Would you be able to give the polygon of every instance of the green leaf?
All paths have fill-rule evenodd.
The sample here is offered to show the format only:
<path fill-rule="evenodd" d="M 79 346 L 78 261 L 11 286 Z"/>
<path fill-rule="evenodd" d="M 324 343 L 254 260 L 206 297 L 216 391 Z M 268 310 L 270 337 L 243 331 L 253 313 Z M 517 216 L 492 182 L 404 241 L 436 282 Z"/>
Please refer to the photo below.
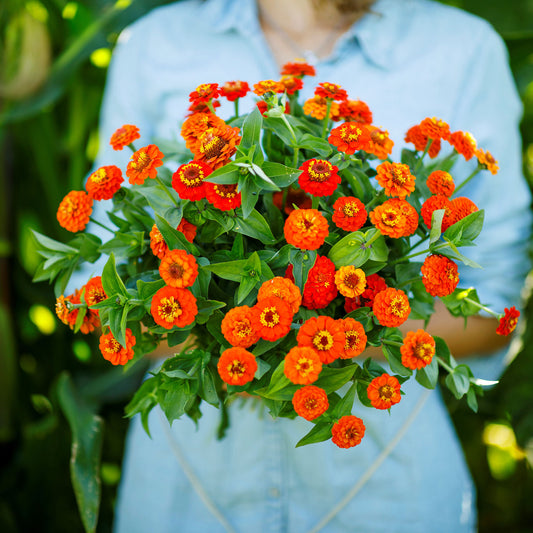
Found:
<path fill-rule="evenodd" d="M 261 278 L 262 266 L 261 261 L 257 252 L 254 252 L 245 262 L 241 276 L 240 284 L 237 295 L 237 304 L 241 303 L 255 287 L 259 282 Z"/>
<path fill-rule="evenodd" d="M 475 302 L 479 303 L 479 298 L 475 289 L 473 288 L 461 289 L 463 288 L 457 288 L 453 293 L 445 297 L 441 297 L 441 300 L 449 311 L 454 316 L 462 316 L 466 317 L 479 314 L 480 307 L 465 300 L 467 298 Z"/>
<path fill-rule="evenodd" d="M 355 398 L 356 390 L 356 383 L 353 383 L 342 399 L 337 403 L 334 409 L 330 415 L 335 418 L 340 418 L 343 416 L 351 414 L 352 409 Z"/>
<path fill-rule="evenodd" d="M 229 163 L 225 165 L 214 171 L 205 178 L 204 181 L 212 182 L 218 184 L 233 184 L 237 183 L 240 175 L 240 168 L 233 163 Z"/>
<path fill-rule="evenodd" d="M 79 249 L 79 256 L 88 262 L 93 263 L 98 260 L 101 254 L 99 250 L 102 243 L 101 239 L 94 235 L 87 233 L 78 234 L 75 239 L 71 240 L 69 244 Z"/>
<path fill-rule="evenodd" d="M 317 252 L 314 250 L 304 250 L 295 248 L 291 248 L 289 257 L 290 257 L 289 261 L 293 266 L 293 274 L 295 282 L 303 295 L 305 283 L 307 282 L 309 272 L 315 264 L 317 256 Z"/>
<path fill-rule="evenodd" d="M 129 295 L 123 282 L 117 272 L 115 265 L 115 258 L 113 253 L 111 253 L 107 262 L 103 269 L 102 275 L 101 277 L 102 285 L 107 296 L 111 297 L 115 295 L 121 295 L 129 298 Z"/>
<path fill-rule="evenodd" d="M 409 377 L 412 376 L 412 371 L 404 366 L 401 362 L 401 356 L 400 347 L 395 346 L 384 343 L 382 346 L 382 350 L 388 362 L 392 372 L 401 376 Z"/>
<path fill-rule="evenodd" d="M 139 299 L 147 301 L 151 299 L 156 292 L 160 289 L 166 285 L 163 279 L 160 279 L 156 281 L 147 282 L 143 280 L 139 279 L 136 284 L 139 297 Z"/>
<path fill-rule="evenodd" d="M 241 282 L 242 272 L 248 260 L 240 260 L 230 261 L 201 266 L 199 270 L 204 269 L 212 272 L 221 278 L 237 282 Z"/>
<path fill-rule="evenodd" d="M 276 162 L 266 162 L 261 166 L 264 173 L 269 176 L 276 185 L 281 188 L 285 188 L 292 184 L 298 178 L 301 173 L 301 170 L 292 168 Z"/>
<path fill-rule="evenodd" d="M 436 386 L 438 378 L 438 365 L 437 358 L 433 356 L 431 363 L 425 367 L 421 368 L 416 371 L 416 379 L 420 384 L 426 388 L 430 389 L 434 389 Z"/>
<path fill-rule="evenodd" d="M 336 243 L 331 249 L 328 254 L 328 258 L 331 259 L 337 268 L 344 266 L 352 265 L 356 268 L 361 266 L 370 258 L 371 250 L 365 247 L 365 236 L 360 232 L 352 232 Z"/>
<path fill-rule="evenodd" d="M 246 149 L 259 144 L 262 127 L 263 118 L 257 106 L 251 113 L 249 113 L 242 126 L 242 137 L 239 145 L 241 149 Z"/>
<path fill-rule="evenodd" d="M 182 249 L 193 255 L 197 256 L 201 254 L 198 249 L 194 244 L 189 242 L 183 233 L 175 229 L 163 218 L 156 214 L 155 217 L 157 226 L 170 250 L 175 249 Z"/>
<path fill-rule="evenodd" d="M 313 384 L 325 390 L 327 394 L 334 392 L 347 383 L 353 376 L 359 365 L 355 363 L 339 368 L 331 368 L 327 366 L 324 366 L 316 382 Z"/>
<path fill-rule="evenodd" d="M 457 399 L 460 399 L 463 395 L 467 393 L 470 387 L 470 377 L 469 368 L 465 365 L 459 365 L 454 368 L 452 372 L 447 375 L 445 379 L 445 383 L 448 388 Z"/>
<path fill-rule="evenodd" d="M 479 210 L 471 214 L 460 220 L 451 226 L 444 232 L 444 237 L 457 246 L 462 246 L 470 244 L 480 233 L 483 227 L 484 217 L 484 210 Z"/>
<path fill-rule="evenodd" d="M 256 164 L 252 164 L 251 167 L 250 172 L 254 175 L 256 184 L 262 188 L 268 191 L 280 191 L 280 189 L 269 177 L 262 169 L 261 167 Z"/>
<path fill-rule="evenodd" d="M 202 399 L 213 406 L 218 407 L 220 402 L 216 389 L 215 380 L 213 372 L 210 367 L 202 368 L 201 374 L 200 387 L 199 394 Z"/>
<path fill-rule="evenodd" d="M 242 215 L 242 210 L 238 209 L 238 214 L 235 220 L 235 225 L 232 229 L 237 232 L 256 239 L 265 244 L 274 244 L 276 241 L 267 222 L 261 214 L 257 210 L 253 209 L 248 217 L 245 220 Z"/>
<path fill-rule="evenodd" d="M 60 376 L 57 383 L 57 390 L 60 405 L 68 421 L 72 434 L 72 442 L 70 468 L 71 478 L 79 510 L 84 527 L 87 533 L 96 531 L 101 493 L 100 470 L 100 464 L 103 439 L 103 420 L 92 411 L 77 392 L 69 374 L 64 371 Z"/>
<path fill-rule="evenodd" d="M 474 387 L 470 387 L 467 393 L 467 403 L 471 410 L 475 412 L 476 414 L 478 411 L 478 403 L 475 389 Z"/>
<path fill-rule="evenodd" d="M 68 254 L 78 254 L 78 249 L 71 246 L 68 246 L 60 242 L 45 236 L 34 230 L 31 230 L 32 233 L 37 242 L 45 249 L 63 253 Z"/>
<path fill-rule="evenodd" d="M 298 447 L 314 443 L 322 442 L 328 440 L 332 437 L 332 428 L 334 424 L 333 422 L 323 421 L 318 421 L 314 426 L 295 446 Z"/>
<path fill-rule="evenodd" d="M 291 147 L 294 143 L 294 139 L 292 134 L 290 130 L 285 122 L 279 118 L 272 117 L 268 117 L 264 119 L 264 125 L 266 130 L 270 130 L 286 145 Z"/>
<path fill-rule="evenodd" d="M 166 383 L 160 387 L 158 394 L 162 396 L 159 402 L 162 410 L 170 423 L 184 415 L 196 397 L 196 394 L 191 391 L 191 387 L 188 380 L 173 379 L 172 381 Z"/>
<path fill-rule="evenodd" d="M 332 147 L 327 140 L 316 137 L 313 135 L 305 133 L 298 141 L 298 144 L 300 148 L 311 150 L 315 152 L 323 158 L 327 158 L 332 152 Z"/>
<path fill-rule="evenodd" d="M 432 244 L 440 239 L 441 233 L 442 221 L 445 214 L 445 209 L 437 209 L 432 214 L 431 222 L 430 239 L 430 244 Z"/>
<path fill-rule="evenodd" d="M 259 194 L 261 191 L 261 187 L 253 181 L 247 176 L 244 176 L 242 179 L 241 195 L 242 201 L 242 206 L 241 206 L 244 220 L 248 218 L 254 209 L 256 204 L 259 199 Z"/>
<path fill-rule="evenodd" d="M 142 195 L 146 200 L 156 215 L 162 216 L 170 224 L 175 228 L 179 225 L 182 217 L 182 209 L 175 206 L 170 199 L 167 193 L 158 184 L 153 186 L 136 187 L 135 191 Z M 170 194 L 175 194 L 173 190 Z"/>
<path fill-rule="evenodd" d="M 365 239 L 363 244 L 366 248 L 370 249 L 370 254 L 369 259 L 373 261 L 380 262 L 386 262 L 388 258 L 389 250 L 385 240 L 384 236 L 380 234 L 370 245 L 367 245 L 368 242 L 372 240 L 377 233 L 381 233 L 375 228 L 373 228 L 364 233 L 364 237 Z"/>

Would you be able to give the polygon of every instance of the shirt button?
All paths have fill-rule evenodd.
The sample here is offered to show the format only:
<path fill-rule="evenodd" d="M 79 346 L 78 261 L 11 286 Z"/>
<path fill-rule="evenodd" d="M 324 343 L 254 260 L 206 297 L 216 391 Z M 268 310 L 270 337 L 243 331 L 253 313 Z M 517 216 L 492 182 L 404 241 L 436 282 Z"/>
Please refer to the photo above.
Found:
<path fill-rule="evenodd" d="M 280 496 L 280 492 L 278 488 L 274 487 L 273 487 L 269 489 L 270 496 L 273 498 L 279 498 Z"/>

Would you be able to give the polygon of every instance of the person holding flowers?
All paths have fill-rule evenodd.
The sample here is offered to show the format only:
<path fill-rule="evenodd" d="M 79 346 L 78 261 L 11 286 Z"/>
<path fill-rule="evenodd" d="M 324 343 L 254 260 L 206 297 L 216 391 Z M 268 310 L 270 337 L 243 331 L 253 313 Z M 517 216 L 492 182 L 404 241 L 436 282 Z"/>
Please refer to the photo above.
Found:
<path fill-rule="evenodd" d="M 295 411 L 296 419 L 261 417 L 249 407 L 228 406 L 231 424 L 224 439 L 216 441 L 219 411 L 202 402 L 199 427 L 184 417 L 170 427 L 157 408 L 149 415 L 150 439 L 136 416 L 131 425 L 117 507 L 116 531 L 265 531 L 471 532 L 475 530 L 475 492 L 454 431 L 439 392 L 426 393 L 414 380 L 401 384 L 392 370 L 367 382 L 368 409 L 355 399 L 353 413 L 339 417 L 331 426 L 331 441 L 295 448 L 300 436 L 331 409 L 325 390 L 315 384 L 326 366 L 377 353 L 360 322 L 351 317 L 334 319 L 323 310 L 340 296 L 347 314 L 365 306 L 379 325 L 401 330 L 401 362 L 407 370 L 427 368 L 436 356 L 435 336 L 445 338 L 455 358 L 479 355 L 475 375 L 488 379 L 498 375 L 507 334 L 517 325 L 516 303 L 526 270 L 526 244 L 529 233 L 529 195 L 520 174 L 518 123 L 520 109 L 501 40 L 483 20 L 431 1 L 309 0 L 186 0 L 156 9 L 122 34 L 111 65 L 102 110 L 101 135 L 112 142 L 99 153 L 100 168 L 89 177 L 87 192 L 67 196 L 57 212 L 60 224 L 79 232 L 95 217 L 123 178 L 114 168 L 125 168 L 131 187 L 156 177 L 163 155 L 155 139 L 177 137 L 177 122 L 189 107 L 181 132 L 194 158 L 173 168 L 172 189 L 184 201 L 206 200 L 221 212 L 243 207 L 243 189 L 219 179 L 221 168 L 239 152 L 243 132 L 218 117 L 254 108 L 259 97 L 265 119 L 272 110 L 265 95 L 287 93 L 286 103 L 274 111 L 281 116 L 292 107 L 294 94 L 304 97 L 301 113 L 324 121 L 323 140 L 341 156 L 333 162 L 319 155 L 307 160 L 295 149 L 293 164 L 301 172 L 293 188 L 280 202 L 285 242 L 315 259 L 302 292 L 296 284 L 302 273 L 290 262 L 284 277 L 276 276 L 262 284 L 255 303 L 224 310 L 219 335 L 232 346 L 221 353 L 217 368 L 227 387 L 246 387 L 260 371 L 253 350 L 256 343 L 277 343 L 297 327 L 296 344 L 284 357 L 283 377 L 298 389 L 287 406 Z M 339 267 L 321 251 L 334 229 L 350 233 L 371 226 L 388 239 L 411 238 L 423 223 L 428 229 L 441 212 L 443 229 L 481 207 L 485 210 L 485 227 L 469 257 L 486 268 L 464 270 L 443 254 L 428 254 L 420 273 L 428 296 L 444 297 L 460 287 L 476 286 L 481 301 L 506 310 L 501 322 L 486 316 L 469 317 L 466 329 L 438 299 L 429 326 L 413 318 L 408 296 L 402 288 L 389 286 L 383 277 L 350 264 Z M 156 324 L 167 330 L 191 326 L 201 310 L 193 289 L 202 266 L 185 250 L 168 250 L 154 229 L 150 245 L 161 260 L 160 273 L 165 283 L 153 296 L 149 311 Z M 435 158 L 447 142 L 463 157 L 453 168 L 432 173 L 425 183 L 431 196 L 416 208 L 410 201 L 416 177 L 399 160 L 402 139 L 428 158 Z M 375 189 L 383 192 L 382 202 L 364 205 L 355 189 L 352 196 L 335 197 L 344 162 L 362 149 L 381 161 L 375 165 Z M 104 356 L 116 365 L 129 360 L 134 340 L 122 346 L 106 332 L 102 342 Z M 81 297 L 58 299 L 58 315 L 71 326 L 78 321 L 67 303 Z M 490 171 L 478 180 L 454 183 L 452 176 L 468 176 L 477 165 Z M 136 141 L 140 130 L 144 147 L 130 155 L 120 149 Z M 99 318 L 91 309 L 83 323 L 89 331 Z M 303 306 L 310 314 L 297 325 L 292 319 Z M 299 195 L 311 204 L 287 201 Z M 331 198 L 329 221 L 323 207 Z M 335 122 L 327 138 L 328 116 Z M 176 351 L 160 347 L 160 356 Z M 460 189 L 463 196 L 450 199 Z"/>

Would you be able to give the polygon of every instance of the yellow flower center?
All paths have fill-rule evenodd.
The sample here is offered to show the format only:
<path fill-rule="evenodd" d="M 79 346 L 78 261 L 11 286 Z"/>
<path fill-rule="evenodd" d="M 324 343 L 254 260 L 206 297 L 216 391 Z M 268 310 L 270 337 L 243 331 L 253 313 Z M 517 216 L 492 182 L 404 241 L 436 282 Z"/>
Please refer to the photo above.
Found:
<path fill-rule="evenodd" d="M 207 159 L 218 157 L 221 153 L 224 147 L 228 144 L 226 140 L 216 135 L 213 135 L 209 129 L 202 137 L 200 141 L 200 152 L 204 154 Z"/>
<path fill-rule="evenodd" d="M 346 335 L 345 350 L 349 350 L 357 348 L 360 342 L 359 335 L 356 331 L 353 330 L 345 332 Z"/>
<path fill-rule="evenodd" d="M 117 353 L 121 351 L 122 347 L 118 341 L 113 338 L 108 341 L 107 348 L 107 350 L 114 353 Z"/>
<path fill-rule="evenodd" d="M 431 344 L 427 343 L 417 343 L 413 350 L 414 356 L 426 362 L 431 360 L 435 352 L 434 348 Z"/>
<path fill-rule="evenodd" d="M 391 300 L 390 305 L 390 311 L 395 315 L 399 317 L 400 317 L 404 316 L 408 309 L 406 303 L 403 298 L 399 297 L 395 297 Z"/>
<path fill-rule="evenodd" d="M 94 183 L 98 184 L 106 180 L 108 176 L 107 175 L 106 171 L 104 168 L 100 168 L 93 173 L 91 177 L 91 181 Z"/>
<path fill-rule="evenodd" d="M 217 194 L 223 198 L 230 198 L 228 199 L 234 198 L 237 194 L 237 186 L 232 184 L 228 185 L 225 185 L 215 184 L 214 188 L 216 193 Z"/>
<path fill-rule="evenodd" d="M 317 350 L 324 351 L 331 349 L 334 343 L 334 339 L 330 332 L 326 330 L 321 330 L 314 334 L 312 339 L 312 343 Z"/>
<path fill-rule="evenodd" d="M 162 298 L 158 307 L 158 313 L 161 318 L 165 321 L 169 323 L 174 322 L 174 320 L 180 316 L 183 312 L 178 302 L 172 297 L 166 297 Z"/>
<path fill-rule="evenodd" d="M 248 320 L 244 320 L 242 321 L 237 323 L 235 327 L 235 334 L 240 337 L 243 338 L 247 337 L 252 334 L 252 329 L 250 324 Z"/>
<path fill-rule="evenodd" d="M 235 359 L 227 366 L 227 369 L 228 373 L 233 379 L 241 377 L 245 372 L 246 371 L 246 367 L 242 362 L 242 361 Z"/>
<path fill-rule="evenodd" d="M 396 184 L 398 184 L 403 185 L 406 181 L 406 177 L 402 169 L 395 166 L 392 170 L 392 181 Z"/>
<path fill-rule="evenodd" d="M 381 400 L 390 400 L 392 397 L 394 393 L 394 388 L 387 384 L 379 388 L 378 392 Z"/>
<path fill-rule="evenodd" d="M 205 176 L 203 171 L 200 165 L 194 163 L 190 163 L 181 170 L 179 174 L 179 178 L 181 183 L 188 187 L 197 187 L 202 184 Z"/>
<path fill-rule="evenodd" d="M 358 127 L 346 127 L 341 130 L 340 136 L 343 140 L 348 142 L 357 141 L 361 135 L 362 134 L 362 130 Z"/>
<path fill-rule="evenodd" d="M 356 215 L 359 211 L 360 210 L 355 202 L 349 202 L 344 205 L 342 209 L 345 216 L 350 217 L 352 217 Z"/>
<path fill-rule="evenodd" d="M 142 151 L 137 154 L 136 159 L 130 162 L 131 167 L 140 172 L 144 171 L 148 167 L 152 160 L 150 156 L 146 152 Z"/>
<path fill-rule="evenodd" d="M 312 360 L 304 357 L 301 357 L 297 362 L 295 366 L 296 369 L 301 376 L 305 377 L 309 374 L 313 372 L 314 368 L 314 365 Z"/>
<path fill-rule="evenodd" d="M 332 165 L 327 161 L 323 160 L 319 160 L 312 163 L 309 167 L 308 172 L 309 176 L 312 181 L 321 182 L 327 181 L 331 177 L 332 169 Z"/>
<path fill-rule="evenodd" d="M 307 398 L 304 402 L 304 405 L 305 409 L 310 410 L 312 410 L 316 408 L 317 406 L 317 402 L 315 398 L 313 397 L 309 397 L 311 398 Z"/>
<path fill-rule="evenodd" d="M 265 307 L 262 312 L 260 316 L 260 321 L 263 326 L 272 328 L 276 326 L 280 321 L 280 317 L 277 311 L 276 307 L 272 306 L 273 307 Z"/>

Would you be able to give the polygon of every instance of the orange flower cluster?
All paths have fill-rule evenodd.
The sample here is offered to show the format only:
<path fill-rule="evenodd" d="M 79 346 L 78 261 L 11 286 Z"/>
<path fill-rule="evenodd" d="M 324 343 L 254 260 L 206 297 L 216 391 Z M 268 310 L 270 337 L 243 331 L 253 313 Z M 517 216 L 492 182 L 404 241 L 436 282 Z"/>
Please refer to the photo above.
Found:
<path fill-rule="evenodd" d="M 339 151 L 349 154 L 353 154 L 359 150 L 364 150 L 370 140 L 370 129 L 365 125 L 354 122 L 346 122 L 332 129 L 328 138 L 329 143 L 337 147 Z"/>
<path fill-rule="evenodd" d="M 154 179 L 157 175 L 157 167 L 161 166 L 164 155 L 155 144 L 151 144 L 138 150 L 133 154 L 131 159 L 127 166 L 126 175 L 128 176 L 130 184 L 136 184 L 141 185 L 148 177 Z"/>
<path fill-rule="evenodd" d="M 387 196 L 397 197 L 404 199 L 412 193 L 415 189 L 415 177 L 411 173 L 408 165 L 399 163 L 382 162 L 377 168 L 377 172 L 376 179 L 382 188 L 383 187 Z"/>
<path fill-rule="evenodd" d="M 305 346 L 295 346 L 286 354 L 284 361 L 284 375 L 294 384 L 308 385 L 316 381 L 322 369 L 322 363 L 318 354 L 313 348 Z"/>
<path fill-rule="evenodd" d="M 431 173 L 428 177 L 426 183 L 431 193 L 435 195 L 441 195 L 445 196 L 449 198 L 454 192 L 455 186 L 452 176 L 448 172 L 440 170 L 436 170 Z"/>
<path fill-rule="evenodd" d="M 478 149 L 475 153 L 479 165 L 488 170 L 494 175 L 498 172 L 499 168 L 498 163 L 489 151 L 485 151 L 482 149 Z"/>
<path fill-rule="evenodd" d="M 201 161 L 195 160 L 181 165 L 174 173 L 172 179 L 172 187 L 177 192 L 181 199 L 192 200 L 200 200 L 206 197 L 206 189 L 204 179 L 212 173 L 212 167 Z"/>
<path fill-rule="evenodd" d="M 435 354 L 436 348 L 436 343 L 432 336 L 420 328 L 415 332 L 411 331 L 407 333 L 404 339 L 403 344 L 400 348 L 400 350 L 402 357 L 402 363 L 405 367 L 413 370 L 417 370 L 430 364 Z"/>
<path fill-rule="evenodd" d="M 398 327 L 406 321 L 410 313 L 411 309 L 407 295 L 401 290 L 390 287 L 376 294 L 373 302 L 372 310 L 378 321 L 381 325 L 389 327 Z"/>
<path fill-rule="evenodd" d="M 78 317 L 79 312 L 81 308 L 81 296 L 85 291 L 85 286 L 80 290 L 76 289 L 73 294 L 66 296 L 61 295 L 61 296 L 57 298 L 55 308 L 56 314 L 61 321 L 71 329 L 74 330 Z M 100 321 L 97 311 L 86 308 L 80 328 L 81 333 L 86 334 L 90 333 L 100 326 Z"/>
<path fill-rule="evenodd" d="M 154 255 L 161 259 L 162 259 L 168 250 L 168 246 L 155 223 L 150 232 L 150 247 Z M 196 235 L 197 229 L 195 225 L 190 223 L 184 218 L 182 218 L 176 230 L 182 232 L 187 240 L 192 243 Z"/>
<path fill-rule="evenodd" d="M 387 288 L 387 285 L 384 278 L 375 273 L 366 277 L 366 287 L 362 294 L 354 298 L 346 298 L 345 305 L 345 311 L 348 313 L 363 306 L 372 307 L 376 294 Z"/>
<path fill-rule="evenodd" d="M 289 279 L 278 276 L 264 282 L 259 289 L 257 297 L 258 301 L 271 296 L 280 298 L 288 304 L 294 314 L 297 313 L 302 302 L 302 296 L 299 288 Z"/>
<path fill-rule="evenodd" d="M 479 210 L 477 206 L 469 198 L 465 197 L 457 197 L 451 200 L 453 214 L 456 222 L 475 212 Z"/>
<path fill-rule="evenodd" d="M 344 353 L 344 349 L 346 342 L 346 337 L 342 325 L 336 320 L 328 316 L 319 316 L 308 319 L 300 328 L 297 335 L 298 346 L 303 347 L 308 347 L 314 349 L 318 354 L 322 363 L 327 364 L 332 362 L 340 357 Z"/>
<path fill-rule="evenodd" d="M 89 221 L 92 210 L 93 200 L 85 191 L 70 191 L 63 199 L 58 207 L 57 216 L 57 220 L 62 227 L 72 232 L 76 232 L 84 230 Z"/>
<path fill-rule="evenodd" d="M 475 154 L 477 145 L 476 141 L 472 135 L 468 132 L 456 131 L 451 134 L 449 140 L 450 143 L 458 153 L 462 155 L 467 161 L 471 159 Z"/>
<path fill-rule="evenodd" d="M 365 350 L 367 342 L 367 336 L 363 326 L 361 323 L 352 318 L 349 317 L 344 319 L 339 319 L 338 321 L 343 329 L 346 339 L 344 351 L 340 356 L 341 359 L 347 359 L 355 357 L 361 354 Z"/>
<path fill-rule="evenodd" d="M 232 102 L 236 100 L 245 96 L 250 90 L 249 84 L 244 81 L 227 81 L 219 90 L 220 95 L 226 97 L 228 101 Z"/>
<path fill-rule="evenodd" d="M 329 407 L 329 402 L 326 392 L 322 389 L 313 385 L 307 385 L 295 391 L 292 402 L 295 412 L 300 416 L 309 421 L 314 420 L 326 412 Z"/>
<path fill-rule="evenodd" d="M 268 93 L 284 93 L 285 88 L 282 82 L 271 80 L 264 80 L 257 83 L 252 87 L 254 87 L 253 91 L 257 96 L 262 96 Z"/>
<path fill-rule="evenodd" d="M 152 299 L 151 306 L 151 314 L 157 324 L 167 329 L 171 329 L 174 327 L 182 328 L 193 323 L 198 312 L 195 296 L 188 289 L 165 286 L 156 292 Z"/>
<path fill-rule="evenodd" d="M 227 312 L 222 321 L 221 326 L 222 333 L 227 341 L 233 346 L 247 348 L 256 343 L 260 339 L 258 331 L 254 328 L 253 321 L 253 310 L 248 306 L 241 306 L 234 308 Z"/>
<path fill-rule="evenodd" d="M 422 276 L 422 280 L 427 292 L 433 296 L 438 296 L 440 297 L 447 296 L 453 293 L 459 282 L 458 266 L 452 260 L 442 255 L 430 255 L 426 257 L 421 268 Z"/>
<path fill-rule="evenodd" d="M 450 136 L 450 130 L 449 125 L 445 122 L 432 116 L 432 118 L 424 118 L 420 124 L 420 130 L 421 134 L 432 140 L 439 140 L 441 139 L 448 140 Z"/>
<path fill-rule="evenodd" d="M 388 132 L 375 126 L 369 125 L 370 135 L 370 139 L 365 149 L 366 152 L 374 155 L 380 159 L 384 160 L 391 154 L 394 143 L 390 138 Z M 342 109 L 340 111 L 342 114 Z"/>
<path fill-rule="evenodd" d="M 315 68 L 306 62 L 302 60 L 301 61 L 297 60 L 298 61 L 285 63 L 281 70 L 281 76 L 293 76 L 301 78 L 305 76 L 315 76 L 316 74 Z"/>
<path fill-rule="evenodd" d="M 373 119 L 371 110 L 365 102 L 358 100 L 347 100 L 339 103 L 339 118 L 347 122 L 353 122 L 370 125 Z"/>
<path fill-rule="evenodd" d="M 418 214 L 414 208 L 407 201 L 397 198 L 393 198 L 386 201 L 381 205 L 376 207 L 370 214 L 370 219 L 373 225 L 384 235 L 394 238 L 406 237 L 414 234 L 418 226 Z"/>
<path fill-rule="evenodd" d="M 363 227 L 368 217 L 364 204 L 358 198 L 350 196 L 351 197 L 341 197 L 336 200 L 333 205 L 334 212 L 332 218 L 333 221 L 337 227 L 350 232 L 356 231 Z"/>
<path fill-rule="evenodd" d="M 97 276 L 90 279 L 85 286 L 84 294 L 84 298 L 87 306 L 91 306 L 99 303 L 108 298 L 103 288 L 101 280 L 101 276 Z M 99 316 L 99 311 L 97 309 L 91 310 Z"/>
<path fill-rule="evenodd" d="M 295 77 L 282 77 L 280 81 L 284 86 L 285 91 L 288 95 L 292 95 L 303 88 L 303 82 L 301 78 Z"/>
<path fill-rule="evenodd" d="M 513 305 L 511 308 L 504 308 L 504 315 L 500 318 L 498 328 L 497 326 L 496 333 L 499 335 L 505 336 L 513 332 L 516 327 L 520 313 Z"/>
<path fill-rule="evenodd" d="M 186 146 L 193 154 L 199 152 L 199 138 L 207 131 L 212 128 L 224 126 L 225 122 L 220 118 L 211 112 L 198 112 L 191 115 L 184 121 L 181 130 L 181 135 L 185 142 Z"/>
<path fill-rule="evenodd" d="M 332 442 L 341 448 L 348 448 L 353 447 L 359 444 L 364 436 L 366 429 L 362 420 L 354 415 L 342 416 L 332 427 Z"/>
<path fill-rule="evenodd" d="M 428 136 L 422 133 L 420 125 L 415 125 L 408 130 L 404 138 L 405 142 L 414 144 L 416 151 L 424 151 L 426 147 L 429 140 Z M 439 154 L 441 147 L 441 143 L 440 139 L 434 139 L 428 151 L 429 158 L 435 158 Z"/>
<path fill-rule="evenodd" d="M 441 227 L 442 233 L 449 227 L 457 221 L 456 218 L 452 202 L 445 196 L 440 194 L 429 197 L 423 204 L 420 213 L 427 227 L 431 230 L 432 222 L 432 216 L 434 211 L 444 209 L 445 211 Z"/>
<path fill-rule="evenodd" d="M 91 174 L 86 183 L 85 188 L 89 196 L 95 200 L 106 200 L 111 199 L 120 188 L 124 180 L 120 168 L 114 165 L 101 167 Z"/>
<path fill-rule="evenodd" d="M 131 145 L 136 139 L 140 138 L 139 129 L 137 126 L 127 124 L 117 129 L 112 135 L 110 139 L 110 145 L 117 151 L 122 150 L 126 146 Z"/>
<path fill-rule="evenodd" d="M 189 94 L 189 100 L 193 105 L 197 105 L 201 103 L 206 103 L 211 101 L 219 96 L 219 91 L 218 84 L 214 83 L 206 83 L 198 86 L 195 91 L 194 91 Z"/>
<path fill-rule="evenodd" d="M 316 209 L 299 209 L 291 212 L 284 225 L 284 234 L 288 243 L 300 249 L 315 250 L 322 246 L 329 232 L 328 223 L 324 216 Z"/>
<path fill-rule="evenodd" d="M 194 283 L 198 275 L 198 266 L 195 257 L 184 250 L 176 249 L 167 251 L 162 260 L 159 269 L 160 276 L 169 287 L 182 288 L 191 287 Z"/>
<path fill-rule="evenodd" d="M 284 211 L 287 215 L 294 211 L 293 203 L 300 209 L 308 209 L 312 207 L 312 199 L 302 190 L 289 187 L 286 199 Z M 283 201 L 283 191 L 278 191 L 273 194 L 273 202 L 276 207 L 281 210 Z"/>
<path fill-rule="evenodd" d="M 315 95 L 311 98 L 305 101 L 303 107 L 303 112 L 307 115 L 315 118 L 319 120 L 323 120 L 326 116 L 327 112 L 327 102 L 326 98 Z M 330 108 L 330 117 L 334 120 L 339 119 L 339 103 L 332 101 Z"/>
<path fill-rule="evenodd" d="M 339 268 L 335 275 L 335 284 L 342 295 L 349 298 L 354 298 L 362 294 L 366 287 L 366 277 L 364 271 L 351 265 L 347 265 Z"/>
<path fill-rule="evenodd" d="M 222 380 L 229 385 L 240 386 L 244 385 L 252 381 L 257 370 L 258 366 L 254 355 L 241 347 L 232 347 L 224 351 L 221 355 L 217 365 L 218 372 Z"/>
<path fill-rule="evenodd" d="M 332 83 L 326 82 L 322 82 L 324 83 L 319 83 L 315 90 L 314 94 L 319 97 L 331 99 L 339 101 L 343 101 L 347 100 L 348 96 L 346 91 L 339 85 Z"/>
<path fill-rule="evenodd" d="M 239 128 L 224 124 L 207 129 L 198 139 L 197 151 L 193 152 L 196 161 L 205 163 L 214 170 L 224 166 L 236 151 L 241 139 L 239 132 Z"/>
<path fill-rule="evenodd" d="M 134 354 L 133 346 L 136 344 L 136 339 L 133 335 L 131 329 L 127 327 L 126 332 L 126 346 L 122 346 L 116 339 L 110 331 L 106 334 L 101 335 L 99 341 L 99 348 L 103 357 L 114 365 L 124 365 L 133 358 Z"/>
<path fill-rule="evenodd" d="M 312 159 L 305 162 L 299 169 L 303 171 L 298 178 L 298 182 L 301 188 L 306 192 L 314 196 L 330 196 L 341 182 L 341 178 L 338 174 L 338 167 L 325 160 L 319 159 Z"/>
<path fill-rule="evenodd" d="M 231 210 L 241 206 L 241 193 L 237 191 L 237 184 L 218 184 L 209 182 L 205 182 L 205 193 L 207 201 L 211 203 L 215 207 L 221 210 Z"/>
<path fill-rule="evenodd" d="M 256 305 L 252 308 L 252 325 L 262 339 L 270 341 L 274 341 L 285 336 L 290 330 L 293 317 L 293 313 L 290 304 L 278 297 L 274 296 L 270 296 L 258 301 Z"/>
<path fill-rule="evenodd" d="M 397 378 L 386 373 L 373 379 L 367 388 L 367 394 L 372 406 L 381 410 L 388 409 L 393 405 L 399 403 L 401 399 L 400 384 Z"/>

